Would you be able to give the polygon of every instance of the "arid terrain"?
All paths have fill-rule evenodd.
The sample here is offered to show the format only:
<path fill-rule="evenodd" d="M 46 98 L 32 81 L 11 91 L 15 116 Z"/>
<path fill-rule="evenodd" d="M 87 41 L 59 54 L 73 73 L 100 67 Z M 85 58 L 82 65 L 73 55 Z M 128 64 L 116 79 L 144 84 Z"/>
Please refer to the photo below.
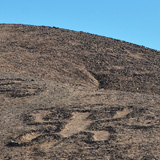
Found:
<path fill-rule="evenodd" d="M 78 32 L 52 27 L 9 24 L 0 24 L 0 160 L 69 160 L 160 160 L 160 52 L 158 51 L 141 46 L 114 39 L 82 32 Z"/>

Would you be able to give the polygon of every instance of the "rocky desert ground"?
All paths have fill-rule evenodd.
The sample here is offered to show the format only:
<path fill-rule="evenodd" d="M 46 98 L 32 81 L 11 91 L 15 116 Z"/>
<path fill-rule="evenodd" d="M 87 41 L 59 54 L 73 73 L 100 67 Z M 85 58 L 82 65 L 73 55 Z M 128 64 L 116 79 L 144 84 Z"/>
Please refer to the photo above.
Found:
<path fill-rule="evenodd" d="M 0 160 L 62 160 L 60 159 L 73 160 L 160 160 L 160 52 L 158 51 L 141 46 L 114 39 L 82 32 L 77 32 L 69 30 L 52 27 L 11 24 L 0 24 Z"/>

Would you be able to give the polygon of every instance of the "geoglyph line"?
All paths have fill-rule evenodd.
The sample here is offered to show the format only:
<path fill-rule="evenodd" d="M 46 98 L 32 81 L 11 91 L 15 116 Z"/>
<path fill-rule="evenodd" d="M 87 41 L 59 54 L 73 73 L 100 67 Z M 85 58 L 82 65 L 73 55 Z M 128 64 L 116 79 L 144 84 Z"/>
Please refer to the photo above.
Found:
<path fill-rule="evenodd" d="M 73 116 L 72 119 L 68 121 L 68 123 L 65 127 L 60 133 L 63 137 L 69 137 L 81 131 L 84 131 L 93 133 L 94 135 L 93 137 L 95 141 L 103 141 L 108 139 L 110 134 L 108 131 L 93 131 L 87 130 L 87 128 L 92 122 L 92 121 L 87 119 L 87 117 L 88 117 L 90 113 L 84 112 L 86 113 L 75 112 L 74 114 L 73 112 Z"/>

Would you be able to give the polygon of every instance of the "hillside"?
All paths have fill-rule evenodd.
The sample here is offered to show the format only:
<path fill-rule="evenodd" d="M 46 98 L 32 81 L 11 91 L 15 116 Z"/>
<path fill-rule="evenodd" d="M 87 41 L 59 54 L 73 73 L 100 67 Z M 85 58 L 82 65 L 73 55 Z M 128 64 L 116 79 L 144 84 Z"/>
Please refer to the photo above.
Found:
<path fill-rule="evenodd" d="M 5 160 L 11 159 L 15 160 L 56 159 L 83 159 L 134 160 L 140 159 L 143 160 L 160 159 L 160 137 L 159 128 L 160 102 L 160 52 L 152 49 L 118 40 L 82 32 L 78 32 L 52 27 L 22 25 L 8 24 L 0 24 L 0 126 L 0 159 Z"/>

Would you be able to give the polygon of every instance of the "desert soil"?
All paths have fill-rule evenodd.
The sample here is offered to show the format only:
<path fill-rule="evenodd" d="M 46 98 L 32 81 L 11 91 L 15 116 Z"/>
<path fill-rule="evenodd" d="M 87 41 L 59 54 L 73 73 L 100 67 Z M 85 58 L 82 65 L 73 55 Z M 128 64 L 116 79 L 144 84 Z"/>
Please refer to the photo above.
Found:
<path fill-rule="evenodd" d="M 118 40 L 82 32 L 78 32 L 52 27 L 22 25 L 8 24 L 0 24 L 0 160 L 57 160 L 61 159 L 78 160 L 82 159 L 93 160 L 103 159 L 108 160 L 160 160 L 160 56 L 160 52 L 152 49 Z"/>

